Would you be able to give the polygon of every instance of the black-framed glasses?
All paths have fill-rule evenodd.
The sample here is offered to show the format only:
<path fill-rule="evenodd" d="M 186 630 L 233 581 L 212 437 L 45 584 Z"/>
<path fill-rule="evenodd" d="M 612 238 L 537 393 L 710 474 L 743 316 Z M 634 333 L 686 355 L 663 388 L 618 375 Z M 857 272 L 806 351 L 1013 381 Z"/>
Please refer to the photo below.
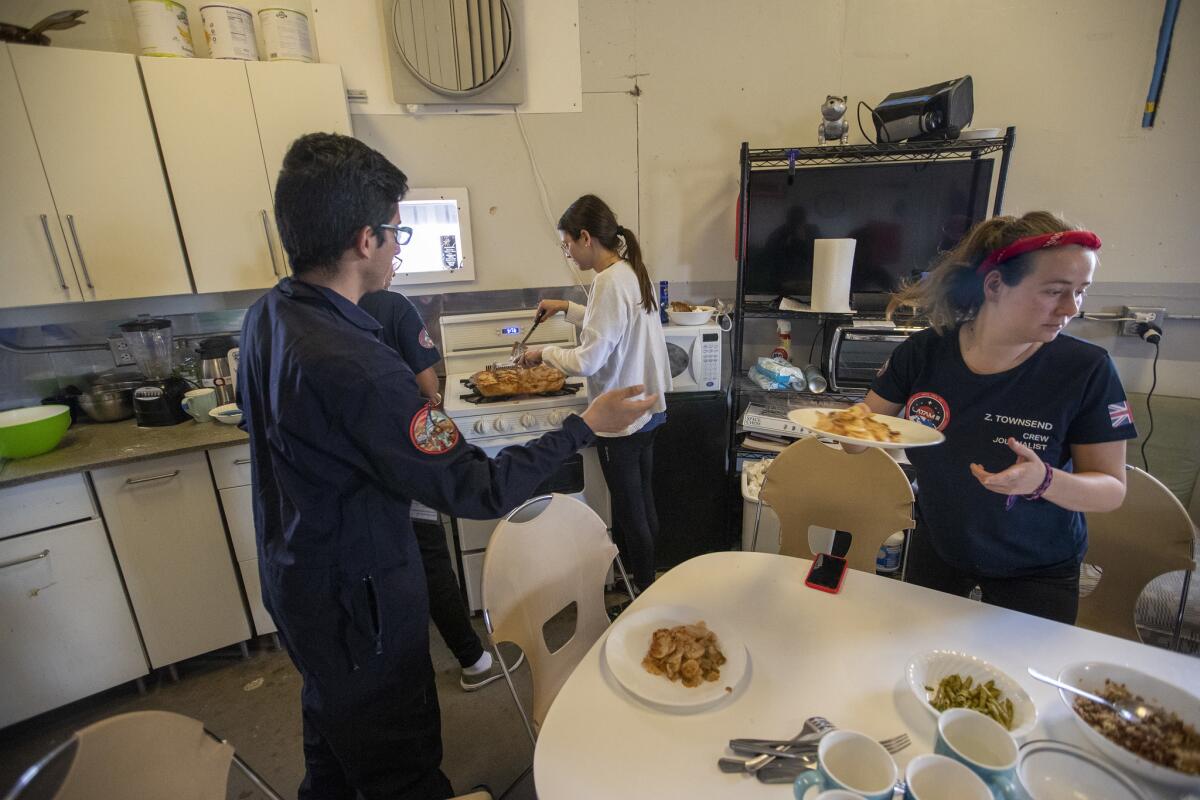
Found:
<path fill-rule="evenodd" d="M 391 230 L 395 233 L 396 243 L 400 246 L 406 246 L 411 240 L 413 232 L 412 227 L 389 224 L 379 224 L 379 228 Z"/>

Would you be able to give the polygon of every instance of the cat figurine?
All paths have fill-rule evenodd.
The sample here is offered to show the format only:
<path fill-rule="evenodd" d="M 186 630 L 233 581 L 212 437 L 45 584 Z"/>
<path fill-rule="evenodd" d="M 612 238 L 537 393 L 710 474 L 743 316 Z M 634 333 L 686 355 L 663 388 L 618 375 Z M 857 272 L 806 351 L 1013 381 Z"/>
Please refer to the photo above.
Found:
<path fill-rule="evenodd" d="M 829 95 L 826 99 L 821 108 L 823 120 L 819 125 L 818 134 L 818 144 L 823 145 L 827 142 L 840 140 L 840 144 L 846 145 L 848 141 L 849 122 L 844 118 L 847 108 L 848 97 L 841 97 Z"/>

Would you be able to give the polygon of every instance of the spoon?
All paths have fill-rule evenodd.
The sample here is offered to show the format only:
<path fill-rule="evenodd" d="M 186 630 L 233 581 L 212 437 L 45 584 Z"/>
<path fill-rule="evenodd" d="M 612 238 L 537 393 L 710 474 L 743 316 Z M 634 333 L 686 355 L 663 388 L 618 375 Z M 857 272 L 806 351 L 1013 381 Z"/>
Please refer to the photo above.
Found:
<path fill-rule="evenodd" d="M 1026 669 L 1033 678 L 1085 698 L 1114 712 L 1125 721 L 1136 724 L 1143 722 L 1150 716 L 1162 713 L 1161 709 L 1129 700 L 1110 701 L 1104 698 L 1042 674 L 1031 667 Z"/>

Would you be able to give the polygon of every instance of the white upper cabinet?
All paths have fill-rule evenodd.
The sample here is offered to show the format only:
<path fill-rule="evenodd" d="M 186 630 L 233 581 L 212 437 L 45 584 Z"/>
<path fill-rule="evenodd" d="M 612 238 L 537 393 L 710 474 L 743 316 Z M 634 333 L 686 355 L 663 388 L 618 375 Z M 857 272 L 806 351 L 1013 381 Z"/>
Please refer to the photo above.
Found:
<path fill-rule="evenodd" d="M 189 293 L 192 289 L 135 57 L 127 54 L 20 45 L 7 46 L 61 227 L 87 301 Z M 1 157 L 7 171 L 12 158 L 6 151 Z"/>
<path fill-rule="evenodd" d="M 66 242 L 25 109 L 7 45 L 0 45 L 0 171 L 4 176 L 4 188 L 0 195 L 0 240 L 4 243 L 0 253 L 0 307 L 20 307 L 82 300 L 82 292 L 66 247 Z"/>
<path fill-rule="evenodd" d="M 349 136 L 352 132 L 340 67 L 334 64 L 316 64 L 277 62 L 245 62 L 249 80 L 270 189 L 273 197 L 277 178 L 285 154 L 294 140 L 303 134 L 315 132 L 337 133 Z"/>
<path fill-rule="evenodd" d="M 278 249 L 271 195 L 246 71 L 242 62 L 192 59 L 141 58 L 142 72 L 197 292 L 234 291 L 272 286 L 283 274 L 282 254 Z"/>

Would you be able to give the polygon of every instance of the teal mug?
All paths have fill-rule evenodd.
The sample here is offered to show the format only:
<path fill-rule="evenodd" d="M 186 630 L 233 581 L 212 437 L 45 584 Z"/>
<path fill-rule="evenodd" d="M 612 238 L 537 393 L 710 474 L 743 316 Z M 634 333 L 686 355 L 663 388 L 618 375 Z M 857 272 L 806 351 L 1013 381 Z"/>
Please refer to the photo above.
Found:
<path fill-rule="evenodd" d="M 1014 739 L 998 722 L 972 709 L 954 708 L 943 712 L 938 719 L 938 731 L 934 751 L 961 763 L 981 778 L 987 785 L 994 797 L 1006 800 L 1018 800 L 1024 796 L 1018 787 L 1016 773 L 1018 757 L 1018 748 Z"/>
<path fill-rule="evenodd" d="M 213 421 L 208 413 L 217 407 L 217 400 L 215 390 L 211 388 L 201 388 L 185 392 L 181 405 L 184 411 L 199 423 Z"/>
<path fill-rule="evenodd" d="M 906 767 L 904 800 L 992 800 L 992 794 L 982 779 L 961 763 L 942 755 L 926 754 L 913 758 Z"/>
<path fill-rule="evenodd" d="M 822 737 L 818 746 L 818 764 L 816 769 L 801 774 L 794 782 L 794 795 L 797 800 L 803 800 L 809 788 L 817 788 L 822 791 L 846 790 L 868 800 L 891 800 L 899 772 L 894 761 L 882 745 L 863 734 L 851 731 L 835 730 Z"/>

